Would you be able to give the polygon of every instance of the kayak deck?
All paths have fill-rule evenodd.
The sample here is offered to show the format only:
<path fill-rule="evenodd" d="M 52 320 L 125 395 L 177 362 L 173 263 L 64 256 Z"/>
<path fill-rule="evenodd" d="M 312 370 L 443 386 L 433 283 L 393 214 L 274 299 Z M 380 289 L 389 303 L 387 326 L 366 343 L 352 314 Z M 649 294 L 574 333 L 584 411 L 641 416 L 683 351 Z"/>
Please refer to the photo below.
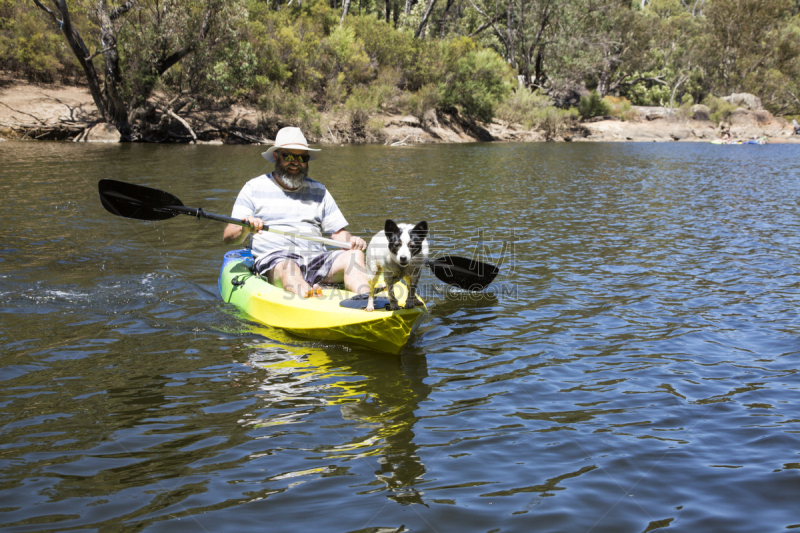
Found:
<path fill-rule="evenodd" d="M 329 341 L 346 341 L 390 353 L 399 353 L 407 342 L 410 336 L 421 323 L 427 311 L 424 304 L 413 309 L 393 311 L 377 308 L 373 312 L 339 306 L 341 302 L 357 295 L 349 291 L 337 288 L 323 289 L 323 296 L 303 299 L 269 283 L 263 278 L 252 273 L 253 257 L 249 250 L 237 250 L 226 253 L 219 278 L 219 289 L 223 300 L 234 305 L 258 322 L 288 331 L 301 337 Z M 401 307 L 405 302 L 407 291 L 405 285 L 399 283 L 394 286 Z"/>

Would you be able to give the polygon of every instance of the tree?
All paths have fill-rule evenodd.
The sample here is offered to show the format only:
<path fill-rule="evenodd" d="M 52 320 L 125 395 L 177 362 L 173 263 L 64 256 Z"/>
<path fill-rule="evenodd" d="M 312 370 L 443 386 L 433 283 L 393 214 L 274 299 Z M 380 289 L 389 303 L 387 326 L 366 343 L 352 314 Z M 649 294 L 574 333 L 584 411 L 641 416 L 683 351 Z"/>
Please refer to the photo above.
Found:
<path fill-rule="evenodd" d="M 46 0 L 32 0 L 37 7 L 47 14 L 58 27 L 84 71 L 95 105 L 104 120 L 115 125 L 124 140 L 137 140 L 144 134 L 135 123 L 132 127 L 130 114 L 145 102 L 164 74 L 199 48 L 212 49 L 223 47 L 235 37 L 234 27 L 244 16 L 242 0 L 204 0 L 196 2 L 180 2 L 176 0 L 127 0 L 111 7 L 108 0 L 97 0 L 92 4 L 87 4 L 87 10 L 99 32 L 99 48 L 88 45 L 72 21 L 72 14 L 65 0 L 51 0 L 52 8 L 45 5 Z M 93 61 L 99 56 L 103 58 L 102 66 L 98 69 Z M 127 56 L 122 54 L 123 49 L 129 51 Z"/>
<path fill-rule="evenodd" d="M 704 11 L 706 19 L 705 30 L 709 38 L 706 66 L 707 70 L 713 77 L 718 88 L 725 94 L 738 91 L 750 90 L 757 93 L 761 78 L 776 59 L 780 49 L 780 28 L 785 24 L 791 8 L 789 0 L 713 0 L 707 4 Z"/>

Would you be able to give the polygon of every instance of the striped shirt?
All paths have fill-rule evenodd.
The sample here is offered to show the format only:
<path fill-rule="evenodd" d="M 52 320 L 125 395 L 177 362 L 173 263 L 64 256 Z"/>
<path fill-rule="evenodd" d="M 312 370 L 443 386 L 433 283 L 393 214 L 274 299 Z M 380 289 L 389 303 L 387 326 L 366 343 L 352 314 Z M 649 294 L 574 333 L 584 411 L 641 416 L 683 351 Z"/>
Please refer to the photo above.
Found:
<path fill-rule="evenodd" d="M 293 191 L 282 188 L 271 174 L 261 175 L 247 182 L 238 195 L 232 211 L 232 217 L 239 219 L 248 216 L 254 216 L 262 219 L 267 226 L 286 231 L 321 237 L 323 232 L 331 234 L 343 229 L 348 224 L 333 198 L 324 185 L 308 177 L 299 189 Z M 281 250 L 309 258 L 326 250 L 320 243 L 294 238 L 265 231 L 261 234 L 252 234 L 251 248 L 255 257 Z"/>

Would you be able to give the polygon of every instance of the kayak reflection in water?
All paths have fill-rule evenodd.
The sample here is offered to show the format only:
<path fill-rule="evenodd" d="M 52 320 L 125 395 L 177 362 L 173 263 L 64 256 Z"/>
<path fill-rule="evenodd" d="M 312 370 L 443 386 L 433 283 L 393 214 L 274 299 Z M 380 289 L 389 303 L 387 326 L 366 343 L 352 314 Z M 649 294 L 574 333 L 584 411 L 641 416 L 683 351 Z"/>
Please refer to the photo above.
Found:
<path fill-rule="evenodd" d="M 232 211 L 232 217 L 250 223 L 250 229 L 229 223 L 224 230 L 223 239 L 227 245 L 240 245 L 252 234 L 251 248 L 256 261 L 255 270 L 271 282 L 280 281 L 284 289 L 304 298 L 322 295 L 320 283 L 344 283 L 348 290 L 360 294 L 368 291 L 363 251 L 367 242 L 344 229 L 348 224 L 331 195 L 322 183 L 308 177 L 309 160 L 314 158 L 311 152 L 321 151 L 309 147 L 301 129 L 287 126 L 279 131 L 274 145 L 261 155 L 276 166 L 274 171 L 248 181 L 239 193 Z M 350 250 L 328 251 L 321 245 L 311 241 L 265 231 L 268 227 L 321 238 L 323 232 L 330 234 L 332 239 L 350 244 Z"/>

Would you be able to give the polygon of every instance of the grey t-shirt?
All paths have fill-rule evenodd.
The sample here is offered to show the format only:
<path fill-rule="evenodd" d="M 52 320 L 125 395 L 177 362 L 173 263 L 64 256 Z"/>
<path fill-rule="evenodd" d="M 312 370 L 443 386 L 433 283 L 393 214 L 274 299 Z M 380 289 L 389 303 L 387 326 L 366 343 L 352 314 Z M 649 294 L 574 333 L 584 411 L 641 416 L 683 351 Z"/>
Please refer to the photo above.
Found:
<path fill-rule="evenodd" d="M 239 219 L 248 216 L 254 216 L 262 219 L 266 225 L 284 231 L 321 237 L 323 232 L 331 234 L 343 229 L 348 224 L 331 195 L 322 184 L 310 178 L 306 178 L 302 187 L 293 191 L 282 188 L 274 179 L 271 172 L 269 175 L 261 175 L 247 182 L 239 193 L 233 208 L 231 217 Z M 255 257 L 281 250 L 297 254 L 304 257 L 317 255 L 326 250 L 321 244 L 303 239 L 295 239 L 282 235 L 264 231 L 261 235 L 253 234 L 251 246 Z"/>

